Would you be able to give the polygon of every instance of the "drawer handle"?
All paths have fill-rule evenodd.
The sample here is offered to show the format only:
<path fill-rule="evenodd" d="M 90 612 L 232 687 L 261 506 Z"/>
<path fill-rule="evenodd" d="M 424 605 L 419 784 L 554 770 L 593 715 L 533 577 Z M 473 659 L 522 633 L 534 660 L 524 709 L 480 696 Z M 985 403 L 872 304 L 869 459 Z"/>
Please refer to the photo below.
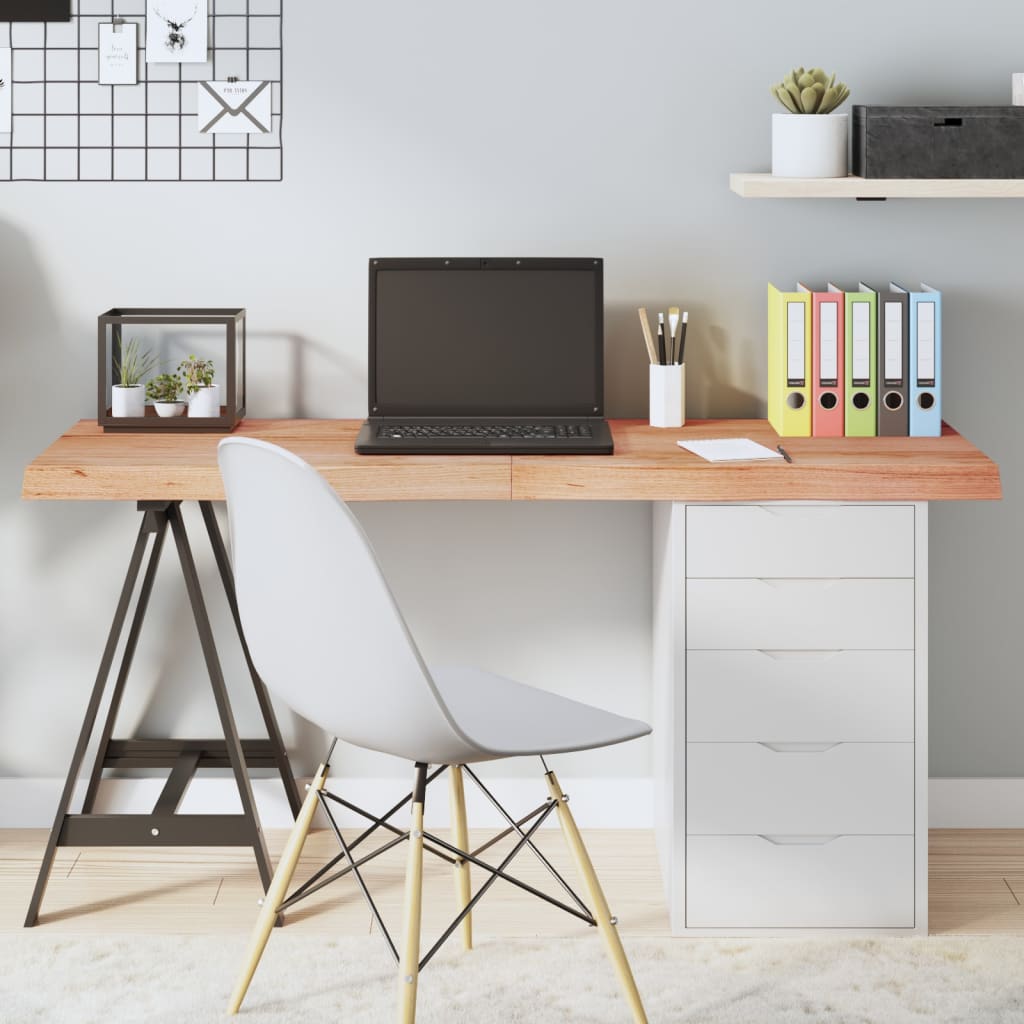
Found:
<path fill-rule="evenodd" d="M 808 661 L 818 663 L 826 662 L 842 652 L 841 650 L 788 650 L 758 649 L 759 653 L 771 659 L 778 661 Z"/>
<path fill-rule="evenodd" d="M 841 745 L 841 742 L 809 743 L 782 743 L 760 742 L 757 744 L 775 753 L 823 753 Z"/>
<path fill-rule="evenodd" d="M 758 505 L 757 507 L 772 516 L 779 518 L 785 517 L 792 518 L 806 518 L 824 512 L 834 512 L 850 507 L 843 504 L 827 504 L 823 503 L 810 506 L 784 506 Z"/>
<path fill-rule="evenodd" d="M 828 589 L 842 582 L 842 578 L 831 578 L 816 577 L 812 578 L 757 578 L 761 583 L 778 590 L 785 589 L 795 586 L 801 586 L 810 583 L 817 583 L 824 589 Z"/>
<path fill-rule="evenodd" d="M 774 846 L 824 846 L 838 839 L 840 835 L 766 835 L 762 834 L 758 837 Z"/>

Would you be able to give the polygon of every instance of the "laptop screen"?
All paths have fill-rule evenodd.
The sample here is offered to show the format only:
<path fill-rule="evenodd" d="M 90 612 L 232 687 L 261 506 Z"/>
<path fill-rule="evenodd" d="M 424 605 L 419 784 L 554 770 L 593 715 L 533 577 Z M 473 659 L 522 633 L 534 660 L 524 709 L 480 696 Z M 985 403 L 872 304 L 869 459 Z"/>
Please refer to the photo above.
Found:
<path fill-rule="evenodd" d="M 369 410 L 373 416 L 447 417 L 596 416 L 603 412 L 603 262 L 599 259 L 506 259 L 379 259 L 370 261 L 369 357 Z"/>

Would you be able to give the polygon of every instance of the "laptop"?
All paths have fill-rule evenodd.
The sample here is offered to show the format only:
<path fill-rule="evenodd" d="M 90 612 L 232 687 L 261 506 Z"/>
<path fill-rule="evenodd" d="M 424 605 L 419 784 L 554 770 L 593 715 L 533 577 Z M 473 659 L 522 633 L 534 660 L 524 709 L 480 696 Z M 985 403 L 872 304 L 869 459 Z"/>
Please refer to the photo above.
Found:
<path fill-rule="evenodd" d="M 355 449 L 360 454 L 612 454 L 613 442 L 603 411 L 603 263 L 602 259 L 442 259 L 371 259 L 369 265 L 369 417 L 358 434 Z"/>

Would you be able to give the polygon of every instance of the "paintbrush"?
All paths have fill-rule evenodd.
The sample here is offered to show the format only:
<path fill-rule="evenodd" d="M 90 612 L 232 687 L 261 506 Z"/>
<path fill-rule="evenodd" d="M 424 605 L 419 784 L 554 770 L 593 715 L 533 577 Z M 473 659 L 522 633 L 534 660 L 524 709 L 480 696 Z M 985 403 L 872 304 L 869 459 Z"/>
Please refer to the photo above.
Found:
<path fill-rule="evenodd" d="M 685 352 L 685 347 L 688 319 L 688 311 L 684 311 L 682 315 L 679 350 L 679 357 L 677 361 L 680 365 L 684 362 Z"/>
<path fill-rule="evenodd" d="M 675 351 L 676 335 L 679 323 L 680 315 L 679 307 L 673 306 L 669 308 L 668 317 L 670 340 L 668 356 L 670 364 L 675 362 Z"/>

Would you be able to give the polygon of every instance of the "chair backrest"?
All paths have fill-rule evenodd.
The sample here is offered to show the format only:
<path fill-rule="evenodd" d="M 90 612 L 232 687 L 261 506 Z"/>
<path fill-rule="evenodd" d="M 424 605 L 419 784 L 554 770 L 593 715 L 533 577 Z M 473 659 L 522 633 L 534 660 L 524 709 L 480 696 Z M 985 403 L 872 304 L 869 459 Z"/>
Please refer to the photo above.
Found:
<path fill-rule="evenodd" d="M 347 742 L 415 760 L 448 760 L 435 752 L 463 749 L 468 742 L 447 713 L 381 571 L 369 541 L 348 507 L 314 469 L 286 449 L 253 439 L 228 438 L 219 443 L 218 456 L 227 496 L 233 566 L 240 614 L 253 661 L 268 687 L 300 714 Z"/>

